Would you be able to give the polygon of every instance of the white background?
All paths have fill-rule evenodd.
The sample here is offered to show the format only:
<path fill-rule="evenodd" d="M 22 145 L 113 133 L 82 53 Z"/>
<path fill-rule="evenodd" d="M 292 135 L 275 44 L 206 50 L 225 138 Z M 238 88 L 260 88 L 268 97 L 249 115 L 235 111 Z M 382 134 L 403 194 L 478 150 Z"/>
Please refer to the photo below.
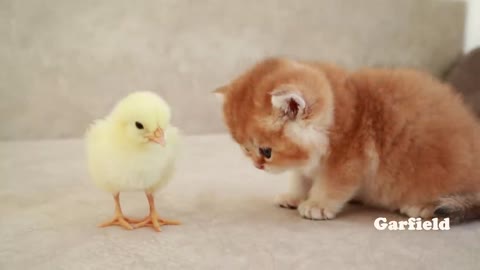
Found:
<path fill-rule="evenodd" d="M 480 0 L 468 0 L 468 6 L 466 24 L 465 47 L 465 51 L 467 52 L 475 48 L 480 46 Z"/>

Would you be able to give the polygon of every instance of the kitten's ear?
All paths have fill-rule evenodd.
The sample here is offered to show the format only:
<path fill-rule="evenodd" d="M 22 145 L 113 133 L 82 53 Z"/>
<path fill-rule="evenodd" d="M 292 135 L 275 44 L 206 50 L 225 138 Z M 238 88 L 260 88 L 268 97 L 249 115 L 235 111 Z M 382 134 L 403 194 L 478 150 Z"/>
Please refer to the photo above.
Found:
<path fill-rule="evenodd" d="M 286 116 L 291 120 L 295 120 L 299 116 L 303 114 L 305 110 L 306 106 L 305 100 L 299 92 L 294 90 L 295 88 L 291 86 L 286 86 L 278 88 L 271 93 L 271 102 L 273 107 L 279 110 Z"/>
<path fill-rule="evenodd" d="M 213 91 L 213 92 L 218 99 L 219 101 L 223 102 L 225 97 L 225 95 L 229 88 L 227 84 L 226 86 L 223 86 L 218 88 Z"/>

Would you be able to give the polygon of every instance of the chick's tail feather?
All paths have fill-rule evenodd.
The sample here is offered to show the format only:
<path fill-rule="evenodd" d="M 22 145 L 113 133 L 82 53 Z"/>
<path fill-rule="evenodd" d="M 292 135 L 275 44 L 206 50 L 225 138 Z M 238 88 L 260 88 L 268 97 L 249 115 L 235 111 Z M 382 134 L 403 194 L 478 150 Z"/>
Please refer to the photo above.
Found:
<path fill-rule="evenodd" d="M 440 199 L 434 212 L 434 216 L 445 218 L 450 218 L 450 222 L 453 224 L 456 224 L 475 220 L 480 219 L 480 193 L 473 193 L 469 194 L 460 194 L 447 196 Z"/>

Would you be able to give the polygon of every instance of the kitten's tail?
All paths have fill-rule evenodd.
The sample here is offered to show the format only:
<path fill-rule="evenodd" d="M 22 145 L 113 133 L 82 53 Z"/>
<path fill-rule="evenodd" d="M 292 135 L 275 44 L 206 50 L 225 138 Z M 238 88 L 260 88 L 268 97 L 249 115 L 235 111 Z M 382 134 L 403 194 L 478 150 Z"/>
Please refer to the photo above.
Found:
<path fill-rule="evenodd" d="M 480 219 L 480 193 L 471 193 L 473 194 L 455 195 L 448 196 L 440 199 L 436 208 L 433 214 L 438 217 L 449 218 L 451 223 L 454 224 L 473 220 Z"/>

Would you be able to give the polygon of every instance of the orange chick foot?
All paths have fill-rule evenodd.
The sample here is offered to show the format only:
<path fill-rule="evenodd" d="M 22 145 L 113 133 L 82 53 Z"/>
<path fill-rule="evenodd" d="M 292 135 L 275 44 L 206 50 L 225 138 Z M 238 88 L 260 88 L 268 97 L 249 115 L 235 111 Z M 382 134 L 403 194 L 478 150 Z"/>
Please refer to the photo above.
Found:
<path fill-rule="evenodd" d="M 102 227 L 115 226 L 115 225 L 120 226 L 128 230 L 132 230 L 133 228 L 133 226 L 128 222 L 130 221 L 129 219 L 124 217 L 121 215 L 116 215 L 112 220 L 99 224 L 98 227 Z"/>
<path fill-rule="evenodd" d="M 114 217 L 112 220 L 99 224 L 98 227 L 105 227 L 117 225 L 122 227 L 128 230 L 132 230 L 134 228 L 129 224 L 133 221 L 132 220 L 125 217 L 124 217 L 123 213 L 121 209 L 119 197 L 119 193 L 114 193 L 113 196 L 115 204 L 115 212 Z"/>
<path fill-rule="evenodd" d="M 154 231 L 160 232 L 161 230 L 161 226 L 166 225 L 180 225 L 181 223 L 177 221 L 170 220 L 159 218 L 157 212 L 153 212 L 144 219 L 138 223 L 134 224 L 133 228 L 149 227 L 153 227 Z"/>

